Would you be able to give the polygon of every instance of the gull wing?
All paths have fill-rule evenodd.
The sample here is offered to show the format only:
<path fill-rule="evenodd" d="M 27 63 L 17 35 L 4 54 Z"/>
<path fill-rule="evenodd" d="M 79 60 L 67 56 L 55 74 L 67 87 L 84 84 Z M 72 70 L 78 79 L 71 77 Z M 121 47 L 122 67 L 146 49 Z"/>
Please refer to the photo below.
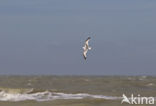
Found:
<path fill-rule="evenodd" d="M 87 51 L 89 50 L 84 50 L 83 55 L 83 56 L 86 61 L 87 55 Z"/>
<path fill-rule="evenodd" d="M 84 44 L 88 46 L 89 44 L 88 43 L 91 38 L 92 37 L 88 37 L 85 42 L 86 43 Z"/>

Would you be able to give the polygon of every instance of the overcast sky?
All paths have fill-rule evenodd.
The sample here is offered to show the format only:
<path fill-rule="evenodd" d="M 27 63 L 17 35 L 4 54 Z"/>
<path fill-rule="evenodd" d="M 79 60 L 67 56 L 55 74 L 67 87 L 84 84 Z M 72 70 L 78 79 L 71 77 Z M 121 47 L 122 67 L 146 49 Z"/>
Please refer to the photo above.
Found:
<path fill-rule="evenodd" d="M 0 74 L 24 74 L 28 75 L 32 74 L 65 75 L 156 75 L 156 0 L 0 0 Z M 82 47 L 85 40 L 89 35 L 92 38 L 90 43 L 92 50 L 88 52 L 88 56 L 87 61 L 84 60 L 82 54 Z M 96 34 L 87 34 L 90 32 L 94 32 Z"/>

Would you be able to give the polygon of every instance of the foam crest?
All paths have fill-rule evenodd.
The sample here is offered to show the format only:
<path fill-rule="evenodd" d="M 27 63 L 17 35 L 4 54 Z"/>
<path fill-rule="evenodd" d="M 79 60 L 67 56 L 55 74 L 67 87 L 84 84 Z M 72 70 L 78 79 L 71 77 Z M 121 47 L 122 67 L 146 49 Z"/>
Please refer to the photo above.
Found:
<path fill-rule="evenodd" d="M 95 95 L 84 93 L 73 94 L 61 93 L 51 92 L 47 91 L 34 93 L 26 94 L 28 93 L 8 93 L 4 91 L 1 91 L 0 94 L 0 101 L 15 101 L 13 102 L 20 101 L 32 100 L 37 101 L 49 101 L 59 99 L 81 99 L 88 98 L 99 99 L 114 100 L 121 99 L 121 97 L 115 97 L 100 95 Z"/>

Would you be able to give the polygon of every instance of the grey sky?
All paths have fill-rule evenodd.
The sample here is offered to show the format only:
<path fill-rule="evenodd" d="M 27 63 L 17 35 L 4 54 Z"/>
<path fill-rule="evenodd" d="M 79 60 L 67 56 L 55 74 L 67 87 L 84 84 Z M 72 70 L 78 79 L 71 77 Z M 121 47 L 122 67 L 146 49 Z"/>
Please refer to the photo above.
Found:
<path fill-rule="evenodd" d="M 156 4 L 156 0 L 1 0 L 0 3 L 0 74 L 41 74 L 74 75 L 72 74 L 81 75 L 156 75 Z M 88 57 L 87 61 L 84 61 L 82 55 L 82 48 L 84 40 L 88 37 L 87 32 L 95 32 L 97 35 L 91 35 L 92 39 L 90 43 L 92 50 L 88 53 Z"/>

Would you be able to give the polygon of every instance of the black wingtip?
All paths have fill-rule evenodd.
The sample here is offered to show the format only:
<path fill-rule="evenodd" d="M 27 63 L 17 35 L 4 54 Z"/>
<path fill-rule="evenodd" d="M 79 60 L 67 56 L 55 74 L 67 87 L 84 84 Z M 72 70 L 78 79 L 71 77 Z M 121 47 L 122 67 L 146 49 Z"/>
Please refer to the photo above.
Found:
<path fill-rule="evenodd" d="M 87 59 L 84 55 L 84 59 L 86 60 Z"/>
<path fill-rule="evenodd" d="M 90 37 L 89 36 L 86 40 L 86 41 L 92 38 Z"/>
<path fill-rule="evenodd" d="M 83 54 L 84 59 L 86 60 L 87 59 Z"/>

